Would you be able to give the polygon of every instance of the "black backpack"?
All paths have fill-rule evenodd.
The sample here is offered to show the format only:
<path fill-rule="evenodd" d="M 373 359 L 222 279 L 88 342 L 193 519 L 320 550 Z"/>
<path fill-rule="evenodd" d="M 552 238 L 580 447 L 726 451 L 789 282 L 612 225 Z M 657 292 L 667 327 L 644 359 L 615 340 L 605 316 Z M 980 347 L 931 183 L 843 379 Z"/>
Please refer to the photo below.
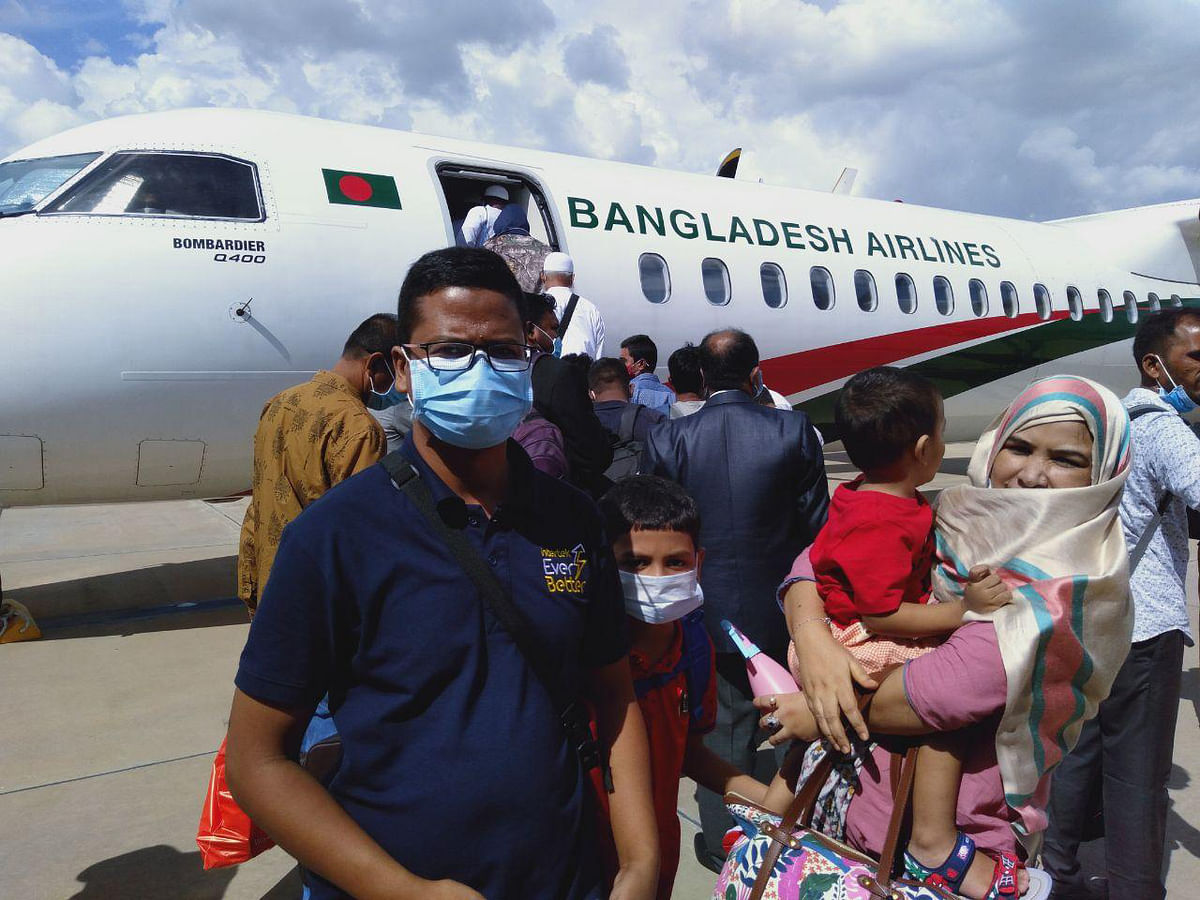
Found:
<path fill-rule="evenodd" d="M 634 438 L 635 424 L 640 413 L 644 407 L 640 404 L 628 402 L 622 412 L 617 435 L 609 434 L 613 449 L 613 460 L 605 472 L 605 476 L 613 481 L 632 475 L 637 474 L 642 450 L 642 442 Z"/>

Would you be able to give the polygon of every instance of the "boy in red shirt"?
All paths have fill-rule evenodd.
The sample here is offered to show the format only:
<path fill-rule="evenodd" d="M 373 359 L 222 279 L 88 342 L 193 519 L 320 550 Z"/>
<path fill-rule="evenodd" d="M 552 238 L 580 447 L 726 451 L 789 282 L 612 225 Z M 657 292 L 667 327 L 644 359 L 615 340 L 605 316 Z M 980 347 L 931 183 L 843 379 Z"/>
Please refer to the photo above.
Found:
<path fill-rule="evenodd" d="M 696 504 L 683 488 L 660 477 L 642 475 L 622 479 L 599 501 L 623 585 L 631 646 L 630 659 L 635 690 L 645 722 L 650 749 L 653 799 L 659 832 L 660 860 L 658 900 L 669 900 L 679 860 L 680 834 L 677 806 L 680 776 L 685 775 L 719 794 L 732 790 L 756 801 L 765 799 L 766 785 L 738 771 L 704 746 L 702 738 L 716 723 L 715 651 L 704 627 L 701 606 L 704 599 L 698 581 L 704 551 L 697 546 L 700 521 Z"/>

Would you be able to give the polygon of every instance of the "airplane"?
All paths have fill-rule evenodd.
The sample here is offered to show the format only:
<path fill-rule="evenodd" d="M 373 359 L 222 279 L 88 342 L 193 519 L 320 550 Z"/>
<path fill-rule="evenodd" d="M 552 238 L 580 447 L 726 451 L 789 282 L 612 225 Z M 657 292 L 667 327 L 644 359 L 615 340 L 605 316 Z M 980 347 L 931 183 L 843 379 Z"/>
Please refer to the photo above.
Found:
<path fill-rule="evenodd" d="M 265 400 L 335 361 L 343 338 L 370 313 L 392 310 L 408 265 L 425 251 L 454 243 L 455 225 L 489 184 L 500 184 L 528 210 L 534 236 L 574 256 L 580 292 L 598 304 L 606 321 L 608 355 L 624 335 L 653 335 L 663 354 L 730 324 L 747 330 L 759 343 L 765 380 L 834 438 L 831 409 L 838 388 L 853 372 L 879 364 L 905 365 L 934 379 L 947 398 L 948 440 L 971 439 L 1033 377 L 1063 371 L 1089 376 L 1123 392 L 1136 381 L 1129 348 L 1137 317 L 1160 307 L 1200 306 L 1200 200 L 1038 223 L 823 192 L 505 147 L 263 111 L 194 109 L 122 117 L 88 124 L 34 143 L 0 162 L 0 506 L 223 497 L 249 488 L 253 431 Z"/>

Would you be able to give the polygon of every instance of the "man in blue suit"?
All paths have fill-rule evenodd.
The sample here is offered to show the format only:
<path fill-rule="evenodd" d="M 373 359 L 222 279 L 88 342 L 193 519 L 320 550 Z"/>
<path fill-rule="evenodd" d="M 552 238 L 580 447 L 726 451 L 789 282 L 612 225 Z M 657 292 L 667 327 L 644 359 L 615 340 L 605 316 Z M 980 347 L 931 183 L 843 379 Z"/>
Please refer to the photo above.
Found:
<path fill-rule="evenodd" d="M 743 659 L 719 624 L 723 618 L 731 621 L 766 652 L 783 662 L 789 635 L 774 595 L 799 552 L 809 545 L 826 520 L 829 499 L 821 443 L 806 413 L 764 407 L 753 400 L 760 377 L 758 350 L 752 338 L 740 330 L 709 333 L 700 345 L 700 364 L 710 397 L 695 414 L 665 422 L 649 432 L 640 472 L 663 476 L 680 484 L 696 499 L 701 515 L 700 544 L 706 552 L 700 577 L 705 597 L 705 620 L 717 652 L 718 712 L 716 729 L 705 738 L 709 748 L 741 770 L 768 779 L 774 772 L 756 771 L 757 749 L 762 740 Z M 715 792 L 697 790 L 705 847 L 697 838 L 697 855 L 710 867 L 722 857 L 721 840 L 732 821 Z"/>

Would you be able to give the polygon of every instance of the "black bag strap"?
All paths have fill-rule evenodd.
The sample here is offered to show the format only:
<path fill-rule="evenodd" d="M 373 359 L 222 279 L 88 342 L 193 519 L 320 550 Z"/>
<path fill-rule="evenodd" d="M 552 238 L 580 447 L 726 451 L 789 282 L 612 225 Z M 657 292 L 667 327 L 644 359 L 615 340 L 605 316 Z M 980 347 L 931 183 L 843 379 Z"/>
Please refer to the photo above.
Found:
<path fill-rule="evenodd" d="M 564 697 L 559 680 L 551 676 L 544 656 L 537 647 L 524 614 L 514 605 L 508 592 L 478 553 L 463 531 L 449 527 L 437 509 L 427 485 L 421 480 L 416 470 L 403 454 L 397 452 L 386 455 L 381 463 L 395 484 L 415 505 L 435 532 L 445 541 L 458 563 L 474 584 L 486 606 L 510 635 L 536 676 L 550 695 L 557 712 L 561 713 L 574 702 L 574 697 Z"/>
<path fill-rule="evenodd" d="M 621 443 L 627 443 L 633 440 L 635 424 L 639 413 L 641 409 L 641 405 L 633 402 L 628 402 L 622 412 L 618 432 L 618 438 Z"/>
<path fill-rule="evenodd" d="M 572 293 L 568 300 L 563 316 L 560 321 L 558 331 L 560 338 L 565 338 L 568 329 L 577 305 L 580 298 L 578 294 Z"/>
<path fill-rule="evenodd" d="M 586 711 L 552 670 L 545 655 L 538 646 L 525 615 L 515 606 L 509 593 L 481 557 L 462 530 L 451 528 L 439 513 L 428 487 L 421 479 L 416 469 L 400 451 L 386 455 L 380 462 L 394 483 L 419 510 L 429 525 L 444 541 L 460 566 L 474 584 L 484 603 L 512 639 L 537 679 L 545 689 L 571 743 L 579 753 L 585 770 L 600 766 L 611 792 L 611 780 L 590 730 L 590 720 Z"/>
<path fill-rule="evenodd" d="M 1171 493 L 1166 493 L 1159 502 L 1155 513 L 1144 529 L 1133 549 L 1130 551 L 1129 566 L 1130 575 L 1133 574 L 1148 548 L 1150 542 L 1160 526 L 1172 497 Z M 1153 404 L 1139 404 L 1127 410 L 1131 422 L 1149 413 L 1155 413 L 1172 414 L 1167 410 Z"/>

